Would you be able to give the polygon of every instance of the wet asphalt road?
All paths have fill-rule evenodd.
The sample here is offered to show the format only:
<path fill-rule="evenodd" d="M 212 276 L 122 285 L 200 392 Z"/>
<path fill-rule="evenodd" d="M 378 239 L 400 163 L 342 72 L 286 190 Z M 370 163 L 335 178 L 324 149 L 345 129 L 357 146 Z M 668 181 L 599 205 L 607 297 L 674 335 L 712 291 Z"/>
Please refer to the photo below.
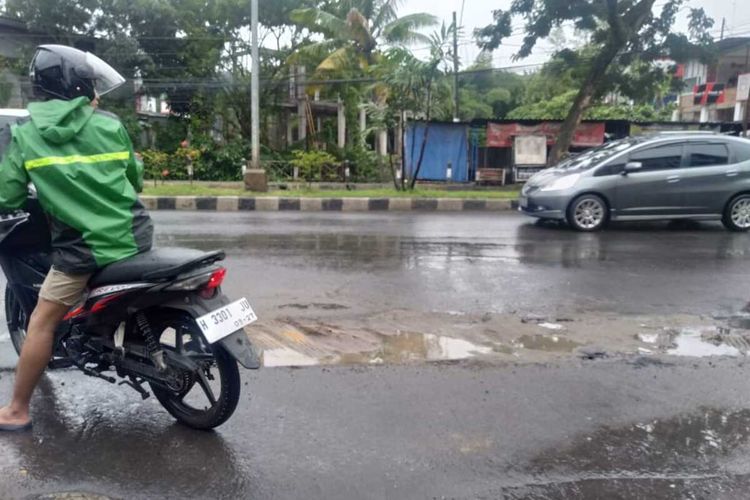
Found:
<path fill-rule="evenodd" d="M 186 246 L 205 250 L 226 249 L 229 273 L 223 288 L 232 296 L 247 296 L 261 318 L 274 317 L 300 305 L 323 304 L 326 317 L 338 310 L 360 315 L 402 308 L 423 311 L 458 311 L 466 313 L 573 314 L 587 312 L 634 314 L 732 314 L 750 302 L 750 236 L 726 232 L 719 223 L 618 225 L 608 231 L 592 234 L 579 234 L 556 225 L 537 226 L 532 219 L 516 214 L 457 213 L 448 214 L 204 213 L 154 212 L 158 246 Z"/>
<path fill-rule="evenodd" d="M 398 367 L 271 369 L 244 375 L 244 394 L 236 416 L 216 433 L 198 433 L 175 424 L 151 399 L 144 402 L 132 391 L 115 389 L 72 372 L 54 372 L 44 382 L 34 404 L 35 426 L 33 433 L 0 437 L 0 498 L 37 498 L 43 494 L 71 491 L 105 494 L 112 498 L 237 499 L 413 499 L 431 498 L 588 499 L 744 499 L 750 483 L 750 399 L 746 381 L 750 366 L 730 361 L 659 365 L 648 359 L 625 361 L 595 361 L 563 366 L 496 367 L 463 364 Z M 2 373 L 0 397 L 8 397 L 8 374 Z"/>
<path fill-rule="evenodd" d="M 555 226 L 538 227 L 531 219 L 515 214 L 320 214 L 281 213 L 225 214 L 156 212 L 159 245 L 178 245 L 206 249 L 225 248 L 229 255 L 226 288 L 231 294 L 248 296 L 264 318 L 291 304 L 335 303 L 363 313 L 400 308 L 436 311 L 537 313 L 613 312 L 631 314 L 707 314 L 738 311 L 750 298 L 750 236 L 725 232 L 720 224 L 671 225 L 664 223 L 645 225 L 620 225 L 599 234 L 580 234 Z"/>
<path fill-rule="evenodd" d="M 244 394 L 236 416 L 216 433 L 197 433 L 177 425 L 153 400 L 142 401 L 133 391 L 86 378 L 72 371 L 50 373 L 34 401 L 35 430 L 27 435 L 0 436 L 0 498 L 30 498 L 63 491 L 84 491 L 119 498 L 549 498 L 744 498 L 750 484 L 750 393 L 747 382 L 750 368 L 742 359 L 631 358 L 528 366 L 493 366 L 472 362 L 404 366 L 275 368 L 244 374 Z M 549 313 L 603 312 L 661 314 L 735 312 L 747 302 L 749 236 L 726 233 L 718 225 L 676 226 L 621 226 L 600 234 L 579 234 L 553 227 L 539 227 L 516 215 L 456 214 L 195 214 L 156 212 L 159 244 L 228 250 L 227 293 L 249 297 L 261 317 L 289 313 L 289 304 L 335 304 L 363 313 L 406 307 L 428 311 Z M 0 397 L 5 401 L 10 391 L 10 372 L 0 372 Z M 9 343 L 0 343 L 0 365 L 13 366 Z"/>

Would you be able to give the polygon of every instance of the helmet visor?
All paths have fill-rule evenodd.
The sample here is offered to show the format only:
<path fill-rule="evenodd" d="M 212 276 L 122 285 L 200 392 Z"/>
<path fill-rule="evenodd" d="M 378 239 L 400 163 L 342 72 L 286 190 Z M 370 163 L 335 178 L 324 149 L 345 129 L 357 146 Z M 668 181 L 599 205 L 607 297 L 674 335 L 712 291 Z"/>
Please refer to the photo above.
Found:
<path fill-rule="evenodd" d="M 93 80 L 95 93 L 99 96 L 105 95 L 123 85 L 126 81 L 124 77 L 108 64 L 92 53 L 86 52 L 85 59 L 86 64 L 92 73 L 84 76 Z"/>

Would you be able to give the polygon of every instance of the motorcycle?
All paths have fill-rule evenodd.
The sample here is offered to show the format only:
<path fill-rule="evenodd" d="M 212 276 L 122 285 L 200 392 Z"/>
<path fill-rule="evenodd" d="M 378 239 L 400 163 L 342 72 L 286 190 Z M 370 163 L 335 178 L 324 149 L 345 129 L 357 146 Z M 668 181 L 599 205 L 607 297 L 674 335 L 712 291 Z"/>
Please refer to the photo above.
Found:
<path fill-rule="evenodd" d="M 179 248 L 157 248 L 105 267 L 91 277 L 85 298 L 68 313 L 56 332 L 53 354 L 49 367 L 55 369 L 75 367 L 87 375 L 134 388 L 144 400 L 150 396 L 147 386 L 162 406 L 179 422 L 196 429 L 212 429 L 227 421 L 238 406 L 241 387 L 238 363 L 248 369 L 258 369 L 261 363 L 259 354 L 246 335 L 244 328 L 258 319 L 247 299 L 231 301 L 220 291 L 227 270 L 218 264 L 226 257 L 222 251 L 208 252 Z M 37 302 L 39 290 L 51 265 L 51 249 L 46 219 L 37 200 L 31 198 L 23 210 L 0 216 L 0 265 L 6 277 L 5 310 L 9 333 L 15 350 L 20 354 L 31 314 Z"/>

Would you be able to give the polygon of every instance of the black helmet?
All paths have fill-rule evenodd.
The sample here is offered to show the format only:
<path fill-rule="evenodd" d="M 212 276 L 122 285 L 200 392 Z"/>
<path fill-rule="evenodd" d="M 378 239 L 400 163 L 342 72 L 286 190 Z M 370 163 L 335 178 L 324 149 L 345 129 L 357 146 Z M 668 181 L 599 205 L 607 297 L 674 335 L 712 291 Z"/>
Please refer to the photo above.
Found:
<path fill-rule="evenodd" d="M 85 96 L 92 100 L 97 96 L 101 96 L 121 86 L 126 81 L 117 71 L 93 54 L 71 47 L 59 45 L 43 45 L 38 47 L 30 66 L 29 76 L 35 95 L 39 97 L 50 97 L 67 100 Z"/>

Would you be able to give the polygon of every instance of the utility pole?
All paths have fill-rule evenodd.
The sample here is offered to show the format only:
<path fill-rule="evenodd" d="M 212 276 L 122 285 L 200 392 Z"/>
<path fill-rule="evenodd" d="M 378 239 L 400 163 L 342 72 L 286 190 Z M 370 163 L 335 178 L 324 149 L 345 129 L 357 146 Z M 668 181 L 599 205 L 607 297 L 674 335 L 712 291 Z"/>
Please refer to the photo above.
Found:
<path fill-rule="evenodd" d="M 459 86 L 459 68 L 458 45 L 458 29 L 457 12 L 453 11 L 453 48 L 454 70 L 454 122 L 460 122 L 460 109 Z"/>
<path fill-rule="evenodd" d="M 721 33 L 720 37 L 720 41 L 724 39 L 725 30 L 726 24 L 726 18 L 722 18 Z"/>
<path fill-rule="evenodd" d="M 251 110 L 252 158 L 251 168 L 256 170 L 260 168 L 259 112 L 259 79 L 260 65 L 259 50 L 258 27 L 258 0 L 251 0 L 251 16 L 252 38 L 251 54 L 252 58 L 251 91 Z"/>

